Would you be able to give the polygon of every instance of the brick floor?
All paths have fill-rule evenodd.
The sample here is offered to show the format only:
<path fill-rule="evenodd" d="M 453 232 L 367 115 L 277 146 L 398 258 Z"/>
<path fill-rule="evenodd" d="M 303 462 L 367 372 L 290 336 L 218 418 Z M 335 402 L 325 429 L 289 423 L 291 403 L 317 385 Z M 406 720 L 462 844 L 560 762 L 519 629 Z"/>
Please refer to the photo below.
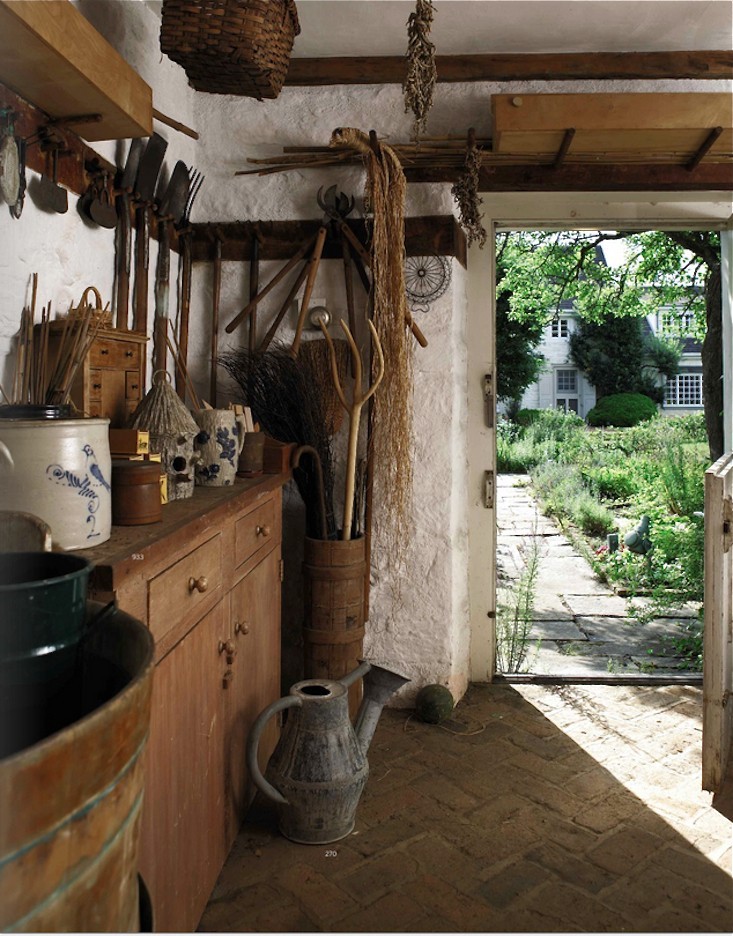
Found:
<path fill-rule="evenodd" d="M 200 925 L 201 932 L 733 932 L 732 826 L 699 788 L 701 689 L 688 686 L 543 686 L 498 684 L 472 687 L 445 727 L 421 724 L 407 711 L 387 710 L 382 717 L 369 757 L 371 776 L 359 807 L 354 833 L 329 847 L 290 843 L 279 834 L 270 805 L 257 799 L 223 870 Z"/>

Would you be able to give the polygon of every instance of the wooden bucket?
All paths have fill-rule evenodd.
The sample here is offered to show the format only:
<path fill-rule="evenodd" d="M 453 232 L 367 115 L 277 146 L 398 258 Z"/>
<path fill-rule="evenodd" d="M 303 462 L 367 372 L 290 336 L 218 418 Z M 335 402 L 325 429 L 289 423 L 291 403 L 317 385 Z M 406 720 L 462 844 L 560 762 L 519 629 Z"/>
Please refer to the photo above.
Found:
<path fill-rule="evenodd" d="M 357 667 L 363 651 L 364 623 L 365 539 L 323 541 L 306 537 L 304 557 L 304 678 L 341 679 Z M 349 688 L 349 708 L 352 718 L 356 715 L 361 699 L 361 680 Z"/>
<path fill-rule="evenodd" d="M 148 732 L 153 664 L 153 641 L 146 626 L 118 610 L 94 631 L 84 645 L 78 719 L 55 733 L 0 760 L 0 927 L 3 931 L 100 932 L 139 931 L 138 844 L 143 785 L 142 755 Z"/>

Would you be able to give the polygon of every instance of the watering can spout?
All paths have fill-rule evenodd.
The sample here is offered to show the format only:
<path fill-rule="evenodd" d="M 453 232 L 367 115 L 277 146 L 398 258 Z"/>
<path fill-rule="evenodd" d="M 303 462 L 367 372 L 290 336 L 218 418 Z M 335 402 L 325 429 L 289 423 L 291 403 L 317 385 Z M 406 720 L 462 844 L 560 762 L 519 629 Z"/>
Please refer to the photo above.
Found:
<path fill-rule="evenodd" d="M 363 662 L 359 667 L 341 681 L 347 687 L 363 676 L 363 685 L 364 693 L 362 703 L 357 716 L 354 728 L 362 753 L 367 753 L 384 706 L 394 693 L 410 680 L 402 675 L 377 665 Z"/>

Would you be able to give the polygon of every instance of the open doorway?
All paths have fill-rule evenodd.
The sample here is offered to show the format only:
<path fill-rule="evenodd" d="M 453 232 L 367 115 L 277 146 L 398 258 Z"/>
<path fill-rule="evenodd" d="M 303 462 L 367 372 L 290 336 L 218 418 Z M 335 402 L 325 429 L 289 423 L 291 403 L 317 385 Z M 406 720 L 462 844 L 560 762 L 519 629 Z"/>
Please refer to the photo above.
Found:
<path fill-rule="evenodd" d="M 651 231 L 634 233 L 577 229 L 570 231 L 501 231 L 497 236 L 496 348 L 497 352 L 497 610 L 496 673 L 510 679 L 599 682 L 702 682 L 702 646 L 704 473 L 711 463 L 710 452 L 722 451 L 722 431 L 710 414 L 722 410 L 720 399 L 708 400 L 709 440 L 703 408 L 703 343 L 707 321 L 720 322 L 720 256 L 718 232 Z M 705 343 L 707 372 L 716 365 L 714 325 Z M 705 386 L 719 386 L 719 374 Z"/>
<path fill-rule="evenodd" d="M 496 462 L 496 430 L 486 406 L 487 377 L 495 372 L 495 337 L 493 332 L 495 296 L 495 256 L 473 246 L 469 251 L 467 344 L 469 500 L 469 590 L 471 637 L 471 679 L 476 682 L 491 682 L 495 670 L 496 642 L 496 581 L 494 573 L 497 537 L 495 472 Z M 504 230 L 571 229 L 576 227 L 633 230 L 676 228 L 680 230 L 701 229 L 720 231 L 722 248 L 724 383 L 725 400 L 730 400 L 733 393 L 731 369 L 733 327 L 730 274 L 733 269 L 733 206 L 729 193 L 693 192 L 643 193 L 554 193 L 519 193 L 494 194 L 484 199 L 484 226 L 493 233 Z M 716 630 L 721 642 L 714 654 L 707 653 L 704 694 L 706 707 L 725 716 L 724 698 L 731 688 L 731 646 L 724 626 Z M 705 731 L 719 775 L 726 769 L 721 738 L 731 728 L 728 717 L 721 718 L 718 738 Z M 733 433 L 733 413 L 728 405 L 724 412 L 726 450 L 730 450 Z M 717 539 L 723 540 L 722 508 L 715 526 Z M 715 686 L 708 685 L 711 659 L 716 663 Z M 730 567 L 732 551 L 727 551 L 725 565 Z M 729 608 L 723 610 L 723 620 L 730 619 Z"/>

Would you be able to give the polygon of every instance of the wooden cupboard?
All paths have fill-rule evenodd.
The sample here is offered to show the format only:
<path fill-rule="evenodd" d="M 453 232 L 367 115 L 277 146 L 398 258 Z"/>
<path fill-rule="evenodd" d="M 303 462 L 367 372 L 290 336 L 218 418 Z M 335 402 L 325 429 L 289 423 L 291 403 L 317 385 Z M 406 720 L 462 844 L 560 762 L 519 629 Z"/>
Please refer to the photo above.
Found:
<path fill-rule="evenodd" d="M 109 542 L 85 553 L 96 563 L 92 575 L 92 597 L 101 601 L 114 596 L 121 607 L 147 624 L 155 637 L 157 665 L 153 683 L 152 715 L 145 765 L 146 774 L 140 852 L 140 870 L 151 893 L 156 931 L 194 931 L 254 793 L 246 772 L 245 747 L 250 725 L 262 709 L 280 696 L 281 487 L 288 476 L 280 474 L 239 482 L 229 488 L 196 488 L 193 498 L 164 505 L 162 523 L 130 528 L 114 527 Z M 273 723 L 260 746 L 263 770 L 277 739 L 277 723 Z"/>

